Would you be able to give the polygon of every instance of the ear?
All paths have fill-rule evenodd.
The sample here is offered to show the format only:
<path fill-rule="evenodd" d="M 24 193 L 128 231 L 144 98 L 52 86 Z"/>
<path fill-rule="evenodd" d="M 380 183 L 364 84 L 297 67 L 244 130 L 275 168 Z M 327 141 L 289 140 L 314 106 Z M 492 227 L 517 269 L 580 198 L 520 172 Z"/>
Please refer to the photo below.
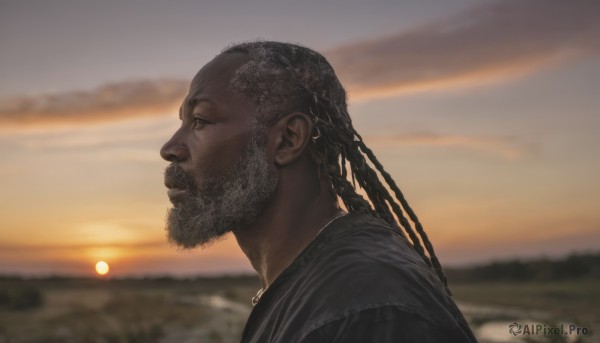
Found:
<path fill-rule="evenodd" d="M 299 112 L 295 112 L 282 117 L 274 126 L 270 133 L 271 135 L 270 140 L 272 143 L 274 161 L 277 166 L 284 166 L 292 163 L 302 155 L 310 139 L 313 125 L 310 117 L 303 113 Z"/>

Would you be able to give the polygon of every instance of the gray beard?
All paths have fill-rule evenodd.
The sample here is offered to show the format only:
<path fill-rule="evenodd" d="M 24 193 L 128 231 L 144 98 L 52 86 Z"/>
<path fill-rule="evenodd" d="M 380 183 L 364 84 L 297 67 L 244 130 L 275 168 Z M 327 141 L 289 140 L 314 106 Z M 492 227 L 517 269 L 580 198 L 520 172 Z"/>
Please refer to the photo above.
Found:
<path fill-rule="evenodd" d="M 189 196 L 167 211 L 166 228 L 169 242 L 185 249 L 190 249 L 198 246 L 205 247 L 220 240 L 229 232 L 243 227 L 253 222 L 263 210 L 266 204 L 275 192 L 278 181 L 278 176 L 275 169 L 269 163 L 258 133 L 254 133 L 251 138 L 248 147 L 230 171 L 223 176 L 207 179 L 198 187 L 194 185 L 190 177 L 181 170 L 171 173 L 173 177 L 177 177 L 188 187 Z M 169 169 L 178 169 L 176 165 L 171 165 L 165 173 L 169 173 Z"/>

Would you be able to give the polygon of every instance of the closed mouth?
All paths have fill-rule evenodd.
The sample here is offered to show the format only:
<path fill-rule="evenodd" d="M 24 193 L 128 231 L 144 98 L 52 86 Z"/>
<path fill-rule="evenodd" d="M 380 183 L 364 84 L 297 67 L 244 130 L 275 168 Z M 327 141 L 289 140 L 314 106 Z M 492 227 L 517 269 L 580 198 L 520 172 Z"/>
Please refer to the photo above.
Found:
<path fill-rule="evenodd" d="M 169 188 L 168 193 L 167 191 L 168 196 L 171 201 L 171 202 L 175 203 L 180 201 L 182 197 L 184 197 L 188 195 L 188 193 L 187 189 L 186 189 L 174 187 L 173 188 Z"/>

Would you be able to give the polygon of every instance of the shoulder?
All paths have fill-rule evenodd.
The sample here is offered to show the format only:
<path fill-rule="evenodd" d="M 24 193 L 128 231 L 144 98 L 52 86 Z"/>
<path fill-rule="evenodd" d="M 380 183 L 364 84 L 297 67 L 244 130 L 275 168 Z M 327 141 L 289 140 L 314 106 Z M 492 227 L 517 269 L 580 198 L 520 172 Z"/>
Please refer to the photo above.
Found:
<path fill-rule="evenodd" d="M 432 270 L 414 250 L 404 237 L 381 220 L 367 215 L 353 215 L 340 222 L 324 235 L 317 251 L 298 273 L 297 284 L 306 294 L 307 305 L 318 309 L 321 322 L 313 325 L 319 325 L 328 320 L 333 320 L 348 314 L 385 306 L 392 306 L 407 313 L 411 313 L 437 325 L 452 325 L 459 312 L 452 300 L 446 292 L 445 287 Z"/>
<path fill-rule="evenodd" d="M 414 326 L 408 318 L 423 326 L 434 328 L 436 332 L 447 332 L 455 329 L 460 321 L 464 319 L 438 278 L 400 233 L 395 231 L 384 222 L 371 216 L 352 214 L 335 221 L 319 235 L 265 293 L 251 315 L 247 329 L 258 339 L 247 341 L 298 342 L 301 337 L 329 336 L 334 332 L 351 332 L 347 327 L 371 327 L 373 321 L 379 323 L 383 330 L 388 330 L 390 325 L 395 327 Z M 336 341 L 323 338 L 328 342 Z"/>

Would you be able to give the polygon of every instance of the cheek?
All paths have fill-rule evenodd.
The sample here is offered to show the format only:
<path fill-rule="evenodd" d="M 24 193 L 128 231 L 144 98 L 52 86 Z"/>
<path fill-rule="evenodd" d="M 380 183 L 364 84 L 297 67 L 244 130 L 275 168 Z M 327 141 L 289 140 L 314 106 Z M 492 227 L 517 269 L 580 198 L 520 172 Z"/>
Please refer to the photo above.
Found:
<path fill-rule="evenodd" d="M 191 161 L 197 181 L 201 181 L 202 179 L 221 176 L 232 168 L 239 159 L 245 148 L 247 141 L 246 134 L 231 135 L 222 135 L 219 137 L 208 137 L 201 142 L 197 139 L 189 145 Z"/>

